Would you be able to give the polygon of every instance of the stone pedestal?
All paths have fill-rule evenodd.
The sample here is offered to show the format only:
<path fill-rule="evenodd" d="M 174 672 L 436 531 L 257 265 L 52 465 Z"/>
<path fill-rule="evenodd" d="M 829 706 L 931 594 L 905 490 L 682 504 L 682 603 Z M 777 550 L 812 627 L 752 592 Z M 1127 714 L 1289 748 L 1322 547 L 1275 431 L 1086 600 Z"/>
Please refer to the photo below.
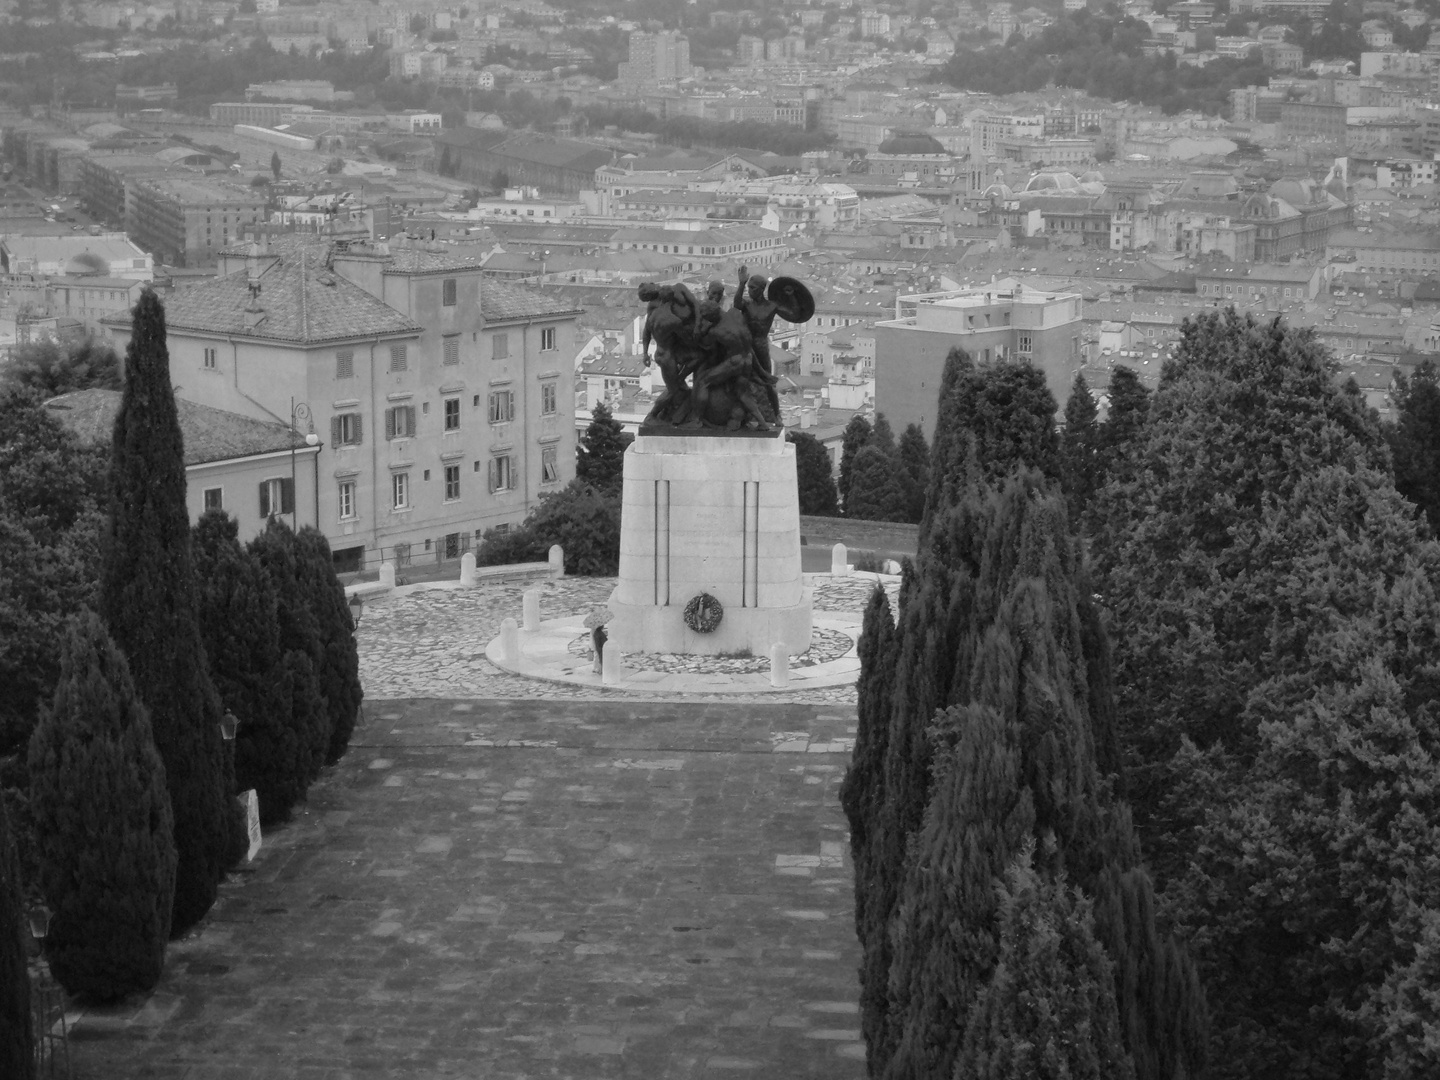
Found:
<path fill-rule="evenodd" d="M 767 657 L 775 644 L 783 644 L 790 655 L 808 649 L 812 630 L 811 597 L 802 580 L 795 450 L 779 433 L 773 437 L 640 435 L 625 452 L 619 582 L 610 599 L 609 647 L 628 653 L 748 654 Z M 709 593 L 723 604 L 724 616 L 715 631 L 704 635 L 687 628 L 683 616 L 686 605 L 699 593 Z"/>

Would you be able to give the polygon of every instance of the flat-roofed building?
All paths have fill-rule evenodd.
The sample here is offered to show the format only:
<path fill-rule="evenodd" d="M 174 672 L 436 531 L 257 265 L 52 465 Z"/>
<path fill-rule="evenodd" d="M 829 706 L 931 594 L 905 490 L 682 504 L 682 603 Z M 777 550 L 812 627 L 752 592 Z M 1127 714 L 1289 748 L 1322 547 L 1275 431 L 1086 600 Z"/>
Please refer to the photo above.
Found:
<path fill-rule="evenodd" d="M 170 176 L 142 177 L 132 184 L 131 210 L 134 218 L 127 222 L 134 240 L 160 260 L 181 266 L 206 265 L 213 261 L 217 252 L 241 238 L 241 227 L 266 220 L 267 198 L 250 188 L 221 180 Z"/>
<path fill-rule="evenodd" d="M 952 348 L 961 346 L 979 364 L 1010 358 L 1031 362 L 1044 373 L 1048 386 L 1063 409 L 1076 373 L 1082 365 L 1082 298 L 1078 293 L 1037 291 L 1011 277 L 981 287 L 938 293 L 898 297 L 896 318 L 879 322 L 875 326 L 876 407 L 898 431 L 916 422 L 933 441 L 940 381 L 946 358 Z"/>

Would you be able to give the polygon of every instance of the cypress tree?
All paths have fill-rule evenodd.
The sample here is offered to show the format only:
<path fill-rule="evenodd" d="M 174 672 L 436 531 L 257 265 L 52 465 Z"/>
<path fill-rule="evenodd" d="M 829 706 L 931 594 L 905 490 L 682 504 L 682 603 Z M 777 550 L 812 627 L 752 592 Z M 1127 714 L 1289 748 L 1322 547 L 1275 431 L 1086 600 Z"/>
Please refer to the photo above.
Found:
<path fill-rule="evenodd" d="M 872 426 L 870 437 L 866 445 L 874 446 L 888 455 L 895 455 L 897 448 L 895 437 L 892 429 L 884 414 L 877 412 L 875 420 Z"/>
<path fill-rule="evenodd" d="M 795 447 L 798 494 L 801 515 L 838 516 L 837 492 L 829 453 L 817 438 L 804 431 L 787 430 L 786 437 Z"/>
<path fill-rule="evenodd" d="M 0 798 L 0 1076 L 13 1077 L 17 1080 L 32 1080 L 34 1074 L 33 1044 L 34 1036 L 25 943 L 28 936 L 19 864 L 4 798 Z"/>
<path fill-rule="evenodd" d="M 1105 420 L 1097 428 L 1099 468 L 1095 489 L 1112 477 L 1122 478 L 1128 474 L 1130 457 L 1135 452 L 1149 412 L 1150 392 L 1143 384 L 1134 370 L 1123 365 L 1112 368 L 1110 385 L 1107 392 L 1108 404 Z"/>
<path fill-rule="evenodd" d="M 929 486 L 930 451 L 921 428 L 917 423 L 908 424 L 900 438 L 898 450 L 906 490 L 907 510 L 904 520 L 913 523 L 919 523 L 923 517 L 926 492 Z"/>
<path fill-rule="evenodd" d="M 306 791 L 307 778 L 303 774 L 304 755 L 290 712 L 291 703 L 284 682 L 276 677 L 282 666 L 279 612 L 275 587 L 264 567 L 239 543 L 237 523 L 222 511 L 209 511 L 194 527 L 200 620 L 212 678 L 224 706 L 240 721 L 233 747 L 236 791 L 256 790 L 263 824 L 283 822 Z"/>
<path fill-rule="evenodd" d="M 850 489 L 846 504 L 847 517 L 863 520 L 904 521 L 908 509 L 903 474 L 898 457 L 893 451 L 888 454 L 878 447 L 869 444 L 856 455 L 852 471 Z"/>
<path fill-rule="evenodd" d="M 136 687 L 142 687 L 170 796 L 178 861 L 170 932 L 178 936 L 194 925 L 213 904 L 221 878 L 242 843 L 243 823 L 227 785 L 219 700 L 210 681 L 198 627 L 182 440 L 170 377 L 163 306 L 153 291 L 145 290 L 135 308 L 132 335 L 126 351 L 126 381 L 114 431 L 109 480 L 110 510 L 103 558 L 100 607 L 111 636 L 127 658 Z"/>
<path fill-rule="evenodd" d="M 264 531 L 250 542 L 249 551 L 268 575 L 277 600 L 281 652 L 280 685 L 289 704 L 287 712 L 296 740 L 295 766 L 302 793 L 319 774 L 330 743 L 331 729 L 329 704 L 324 695 L 321 677 L 325 661 L 320 625 L 313 603 L 298 537 L 283 520 L 272 518 Z"/>
<path fill-rule="evenodd" d="M 601 402 L 592 409 L 592 420 L 578 443 L 576 479 L 604 493 L 619 494 L 623 483 L 623 461 L 625 449 L 633 440 L 614 417 L 608 406 Z"/>
<path fill-rule="evenodd" d="M 76 618 L 62 656 L 62 672 L 52 705 L 33 732 L 29 751 L 30 797 L 39 854 L 42 890 L 54 913 L 45 945 L 51 972 L 70 993 L 105 1002 L 153 988 L 162 974 L 175 885 L 176 860 L 170 799 L 165 788 L 164 768 L 153 741 L 148 714 L 137 695 L 128 666 L 97 616 L 87 611 Z"/>
<path fill-rule="evenodd" d="M 338 762 L 348 746 L 363 694 L 359 678 L 355 628 L 343 587 L 335 573 L 333 556 L 327 539 L 315 527 L 305 526 L 298 534 L 300 565 L 308 585 L 312 605 L 317 619 L 322 650 L 319 674 L 321 692 L 327 701 L 330 723 L 329 739 L 324 757 L 325 765 Z"/>
<path fill-rule="evenodd" d="M 1100 482 L 1098 407 L 1082 372 L 1077 373 L 1064 412 L 1064 426 L 1060 446 L 1062 482 L 1070 505 L 1072 523 L 1080 520 Z"/>
<path fill-rule="evenodd" d="M 1060 880 L 1046 879 L 1030 865 L 1031 844 L 1007 867 L 1004 884 L 998 888 L 999 946 L 995 971 L 967 1017 L 962 1051 L 955 1072 L 969 1080 L 1131 1080 L 1136 1073 L 1120 1038 L 1110 962 L 1093 934 L 1089 900 Z"/>
<path fill-rule="evenodd" d="M 1408 379 L 1402 374 L 1396 376 L 1392 399 L 1397 415 L 1396 421 L 1386 427 L 1386 436 L 1392 450 L 1396 490 L 1423 512 L 1433 533 L 1440 533 L 1440 373 L 1432 360 L 1426 359 Z"/>
<path fill-rule="evenodd" d="M 848 515 L 849 511 L 849 494 L 855 457 L 864 446 L 868 445 L 872 434 L 871 424 L 861 414 L 857 413 L 851 417 L 844 431 L 842 439 L 842 450 L 839 468 L 838 490 L 841 502 Z"/>

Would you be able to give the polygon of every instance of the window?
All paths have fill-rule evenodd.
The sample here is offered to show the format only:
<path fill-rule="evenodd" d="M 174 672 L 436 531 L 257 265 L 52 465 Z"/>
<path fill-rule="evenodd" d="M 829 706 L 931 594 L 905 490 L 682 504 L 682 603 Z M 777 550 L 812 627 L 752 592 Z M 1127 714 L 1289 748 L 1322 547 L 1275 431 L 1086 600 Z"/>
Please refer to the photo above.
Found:
<path fill-rule="evenodd" d="M 205 489 L 203 495 L 203 507 L 205 511 L 218 510 L 223 509 L 223 488 L 216 487 Z"/>
<path fill-rule="evenodd" d="M 294 512 L 294 500 L 293 481 L 288 478 L 273 478 L 259 483 L 259 510 L 261 519 Z"/>
<path fill-rule="evenodd" d="M 557 411 L 557 388 L 555 382 L 546 382 L 541 384 L 541 415 L 554 415 Z"/>
<path fill-rule="evenodd" d="M 332 417 L 331 446 L 359 445 L 362 441 L 362 415 L 357 412 L 338 414 Z"/>
<path fill-rule="evenodd" d="M 349 480 L 338 483 L 338 516 L 340 520 L 350 520 L 356 517 L 355 504 L 355 491 L 356 485 L 354 481 Z"/>
<path fill-rule="evenodd" d="M 492 336 L 492 359 L 503 359 L 508 358 L 508 334 L 502 333 L 497 333 Z"/>
<path fill-rule="evenodd" d="M 409 491 L 409 482 L 408 473 L 402 472 L 392 474 L 392 509 L 401 510 L 410 508 Z"/>
<path fill-rule="evenodd" d="M 489 422 L 493 424 L 507 422 L 513 419 L 514 409 L 514 391 L 496 391 L 489 394 Z"/>
<path fill-rule="evenodd" d="M 448 335 L 443 340 L 443 365 L 459 365 L 459 335 Z"/>
<path fill-rule="evenodd" d="M 336 353 L 336 379 L 349 379 L 354 377 L 353 350 L 343 350 Z"/>
<path fill-rule="evenodd" d="M 557 349 L 556 338 L 556 330 L 553 326 L 541 329 L 540 336 L 540 345 L 541 351 L 553 351 Z"/>
<path fill-rule="evenodd" d="M 489 490 L 493 492 L 510 490 L 515 487 L 515 472 L 513 466 L 513 460 L 509 455 L 493 457 L 489 463 Z"/>
<path fill-rule="evenodd" d="M 395 372 L 407 370 L 407 346 L 404 344 L 393 344 L 390 348 L 390 371 Z"/>
<path fill-rule="evenodd" d="M 1017 351 L 1022 354 L 1028 354 L 1032 352 L 1032 334 L 1023 332 L 1018 334 L 1018 342 Z"/>
<path fill-rule="evenodd" d="M 454 431 L 460 429 L 460 399 L 457 397 L 444 399 L 444 431 Z"/>
<path fill-rule="evenodd" d="M 203 364 L 206 369 L 215 369 L 217 366 L 217 349 L 212 347 L 206 347 L 203 351 Z"/>
<path fill-rule="evenodd" d="M 387 440 L 412 437 L 415 433 L 415 410 L 413 406 L 397 406 L 386 410 L 386 436 Z"/>
<path fill-rule="evenodd" d="M 542 464 L 542 483 L 548 484 L 558 482 L 558 471 L 557 448 L 552 446 L 542 448 L 541 460 Z"/>
<path fill-rule="evenodd" d="M 442 283 L 442 302 L 443 306 L 455 306 L 457 294 L 457 280 L 453 279 L 444 279 Z"/>
<path fill-rule="evenodd" d="M 445 493 L 444 497 L 446 501 L 458 500 L 460 496 L 460 465 L 446 465 L 444 471 Z"/>

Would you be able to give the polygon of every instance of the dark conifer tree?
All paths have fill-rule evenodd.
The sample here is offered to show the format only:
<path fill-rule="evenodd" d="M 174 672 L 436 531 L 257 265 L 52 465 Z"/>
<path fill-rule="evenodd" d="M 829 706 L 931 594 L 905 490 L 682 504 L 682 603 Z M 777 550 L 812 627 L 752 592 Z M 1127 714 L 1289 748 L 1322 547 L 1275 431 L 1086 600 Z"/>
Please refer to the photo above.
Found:
<path fill-rule="evenodd" d="M 608 406 L 601 402 L 592 409 L 592 420 L 578 443 L 576 478 L 602 492 L 618 494 L 623 486 L 623 461 L 625 449 L 634 440 L 614 418 Z"/>
<path fill-rule="evenodd" d="M 912 423 L 908 425 L 900 437 L 898 451 L 906 490 L 907 512 L 904 520 L 914 523 L 920 522 L 923 516 L 926 493 L 929 487 L 930 451 L 920 425 Z"/>
<path fill-rule="evenodd" d="M 335 573 L 333 556 L 328 542 L 317 529 L 307 526 L 298 533 L 300 562 L 318 625 L 322 650 L 319 672 L 321 691 L 326 699 L 330 722 L 329 738 L 324 758 L 326 765 L 338 762 L 348 746 L 363 694 L 360 683 L 355 628 L 343 587 Z"/>
<path fill-rule="evenodd" d="M 272 517 L 263 533 L 251 540 L 248 550 L 268 575 L 276 597 L 281 646 L 280 685 L 289 704 L 288 715 L 297 741 L 295 761 L 303 792 L 319 774 L 330 742 L 330 708 L 324 696 L 320 675 L 324 665 L 324 648 L 320 635 L 320 625 L 312 603 L 297 536 L 284 521 Z"/>
<path fill-rule="evenodd" d="M 785 436 L 795 447 L 800 514 L 832 517 L 838 515 L 837 492 L 829 452 L 814 436 L 804 431 L 788 430 Z"/>
<path fill-rule="evenodd" d="M 1121 478 L 1129 474 L 1130 462 L 1148 415 L 1150 403 L 1150 393 L 1134 370 L 1123 365 L 1112 368 L 1110 385 L 1107 392 L 1108 406 L 1104 422 L 1098 425 L 1099 467 L 1095 490 L 1112 477 Z"/>
<path fill-rule="evenodd" d="M 857 454 L 854 461 L 846 507 L 848 517 L 860 520 L 904 521 L 908 510 L 904 477 L 898 455 L 893 452 L 888 453 L 873 445 L 867 445 Z"/>
<path fill-rule="evenodd" d="M 147 711 L 138 698 L 127 664 L 97 616 L 87 611 L 76 617 L 62 656 L 62 671 L 52 705 L 33 732 L 29 750 L 30 799 L 39 858 L 42 890 L 54 913 L 45 944 L 50 970 L 66 990 L 92 1000 L 109 1001 L 154 987 L 162 975 L 175 886 L 176 862 L 171 807 L 161 758 L 154 745 Z"/>
<path fill-rule="evenodd" d="M 860 450 L 869 443 L 872 433 L 872 426 L 863 416 L 858 413 L 851 417 L 844 431 L 842 439 L 842 450 L 839 468 L 838 491 L 842 505 L 848 514 L 848 500 L 854 461 Z"/>
<path fill-rule="evenodd" d="M 1395 422 L 1387 427 L 1386 436 L 1392 451 L 1396 489 L 1423 512 L 1433 533 L 1440 534 L 1440 374 L 1433 361 L 1427 359 L 1420 364 L 1411 377 L 1396 375 L 1393 400 L 1397 415 Z"/>
<path fill-rule="evenodd" d="M 877 413 L 872 428 L 870 438 L 866 445 L 875 446 L 883 452 L 892 455 L 896 453 L 897 449 L 895 437 L 891 426 L 883 413 Z"/>
<path fill-rule="evenodd" d="M 31 1080 L 34 1076 L 33 1042 L 34 1038 L 26 948 L 28 933 L 19 864 L 4 798 L 0 798 L 0 1076 Z"/>
<path fill-rule="evenodd" d="M 1070 506 L 1072 523 L 1079 522 L 1100 482 L 1100 459 L 1098 413 L 1097 404 L 1082 373 L 1077 373 L 1064 412 L 1064 429 L 1061 435 L 1060 448 L 1062 482 Z"/>
<path fill-rule="evenodd" d="M 277 595 L 269 574 L 239 542 L 237 523 L 222 511 L 209 511 L 194 528 L 201 628 L 212 677 L 224 707 L 240 721 L 233 747 L 235 790 L 256 790 L 262 824 L 286 821 L 294 805 L 303 798 L 308 780 L 302 771 L 306 757 L 290 712 L 291 700 L 280 677 L 283 656 Z"/>
<path fill-rule="evenodd" d="M 163 305 L 152 290 L 144 291 L 134 310 L 132 336 L 126 351 L 125 386 L 115 428 L 110 467 L 110 510 L 103 557 L 100 607 L 112 637 L 124 654 L 148 711 L 171 799 L 178 861 L 170 932 L 178 937 L 196 923 L 213 904 L 221 878 L 242 843 L 243 823 L 228 785 L 220 728 L 222 710 L 209 676 L 198 627 L 182 440 L 170 377 Z"/>
<path fill-rule="evenodd" d="M 1110 961 L 1092 932 L 1089 900 L 1059 880 L 1048 879 L 1029 865 L 1029 844 L 1008 868 L 998 901 L 999 945 L 994 972 L 966 1019 L 963 1048 L 955 1072 L 968 1080 L 1131 1080 L 1136 1072 L 1121 1040 Z"/>

